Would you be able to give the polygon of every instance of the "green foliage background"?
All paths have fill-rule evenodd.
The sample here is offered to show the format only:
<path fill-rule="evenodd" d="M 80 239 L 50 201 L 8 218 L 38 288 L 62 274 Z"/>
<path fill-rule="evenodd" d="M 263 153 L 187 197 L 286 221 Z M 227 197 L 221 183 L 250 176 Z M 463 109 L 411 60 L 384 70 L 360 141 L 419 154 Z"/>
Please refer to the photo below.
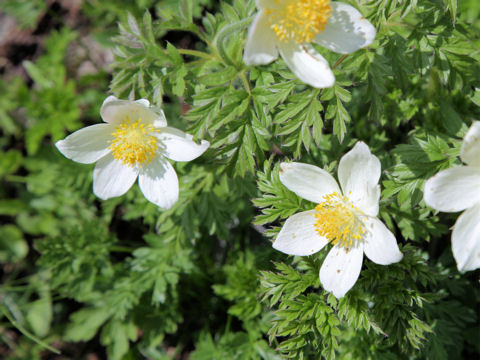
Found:
<path fill-rule="evenodd" d="M 424 181 L 438 171 L 458 164 L 461 141 L 472 120 L 480 119 L 480 4 L 475 0 L 345 0 L 359 9 L 377 27 L 378 35 L 371 47 L 343 56 L 318 49 L 335 68 L 336 86 L 326 90 L 312 89 L 296 79 L 281 59 L 267 66 L 247 67 L 242 60 L 246 32 L 256 10 L 254 0 L 212 1 L 86 0 L 80 10 L 89 34 L 103 47 L 115 51 L 115 64 L 78 77 L 68 70 L 68 52 L 85 30 L 63 22 L 46 37 L 43 54 L 37 60 L 22 62 L 29 78 L 0 78 L 0 219 L 0 262 L 3 269 L 0 301 L 0 355 L 8 359 L 45 359 L 55 358 L 82 359 L 91 354 L 110 359 L 334 359 L 473 359 L 480 355 L 478 318 L 479 272 L 458 273 L 451 253 L 449 229 L 458 215 L 432 212 L 422 201 Z M 386 268 L 365 260 L 359 280 L 346 297 L 338 300 L 322 290 L 317 274 L 327 250 L 310 257 L 292 258 L 272 250 L 270 242 L 288 216 L 314 206 L 291 193 L 278 180 L 278 162 L 289 159 L 315 164 L 335 173 L 338 160 L 358 139 L 366 142 L 382 162 L 380 217 L 396 235 L 405 259 Z M 78 128 L 99 122 L 99 107 L 109 92 L 123 98 L 145 98 L 164 108 L 170 124 L 211 142 L 211 148 L 195 162 L 174 164 L 180 180 L 180 200 L 172 210 L 161 212 L 145 200 L 136 185 L 123 197 L 100 202 L 92 193 L 92 166 L 76 164 L 62 157 L 52 144 Z M 49 5 L 44 1 L 4 1 L 0 5 L 0 10 L 18 19 L 20 26 L 34 28 Z"/>

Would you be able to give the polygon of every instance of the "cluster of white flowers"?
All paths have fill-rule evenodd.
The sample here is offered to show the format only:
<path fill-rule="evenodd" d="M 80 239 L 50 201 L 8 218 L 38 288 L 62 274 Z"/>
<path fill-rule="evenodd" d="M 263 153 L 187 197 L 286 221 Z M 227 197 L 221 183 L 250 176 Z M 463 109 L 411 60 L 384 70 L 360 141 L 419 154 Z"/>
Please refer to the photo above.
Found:
<path fill-rule="evenodd" d="M 301 197 L 317 204 L 314 209 L 296 214 L 287 219 L 273 244 L 273 248 L 290 255 L 307 256 L 319 251 L 329 243 L 333 245 L 320 270 L 320 280 L 324 288 L 339 298 L 344 296 L 355 283 L 360 274 L 364 253 L 373 262 L 383 265 L 399 262 L 403 256 L 392 233 L 378 218 L 380 191 L 378 183 L 381 171 L 380 161 L 363 142 L 357 142 L 353 149 L 341 158 L 338 168 L 338 183 L 329 173 L 315 166 L 301 163 L 281 163 L 280 180 L 289 189 Z M 67 157 L 77 162 L 87 164 L 97 162 L 93 174 L 93 191 L 102 200 L 125 194 L 138 177 L 140 189 L 148 200 L 163 209 L 170 209 L 178 200 L 179 184 L 175 170 L 167 159 L 178 161 L 191 161 L 203 154 L 209 146 L 208 141 L 194 142 L 191 136 L 177 129 L 169 127 L 162 111 L 151 106 L 147 100 L 127 101 L 110 96 L 103 103 L 100 113 L 105 123 L 89 126 L 56 143 L 57 148 Z M 256 0 L 258 12 L 249 31 L 244 56 L 246 65 L 267 64 L 277 59 L 279 53 L 288 66 L 299 79 L 313 87 L 322 88 L 333 86 L 335 78 L 326 60 L 312 48 L 312 41 L 336 53 L 347 54 L 370 45 L 375 38 L 376 30 L 356 9 L 349 5 L 328 0 Z M 462 147 L 461 158 L 467 165 L 442 171 L 427 182 L 425 189 L 425 202 L 430 206 L 441 211 L 454 212 L 467 209 L 458 219 L 452 234 L 452 248 L 459 270 L 471 270 L 480 267 L 480 122 L 475 122 L 467 134 Z"/>
<path fill-rule="evenodd" d="M 296 214 L 287 219 L 273 245 L 275 249 L 290 255 L 307 256 L 319 251 L 330 242 L 333 246 L 320 269 L 320 280 L 325 290 L 332 292 L 339 299 L 355 284 L 362 266 L 363 252 L 373 262 L 383 265 L 395 263 L 402 259 L 395 237 L 377 217 L 379 207 L 380 189 L 378 183 L 380 175 L 380 162 L 363 142 L 358 142 L 353 149 L 341 158 L 338 168 L 338 177 L 342 191 L 333 177 L 324 170 L 312 165 L 297 163 L 281 163 L 280 168 L 280 180 L 287 188 L 303 198 L 318 204 L 314 209 Z M 466 210 L 457 220 L 452 233 L 452 251 L 460 271 L 474 270 L 480 267 L 480 122 L 476 121 L 465 135 L 460 158 L 468 165 L 455 167 L 442 171 L 427 181 L 424 194 L 425 203 L 435 209 L 446 212 L 455 212 Z"/>

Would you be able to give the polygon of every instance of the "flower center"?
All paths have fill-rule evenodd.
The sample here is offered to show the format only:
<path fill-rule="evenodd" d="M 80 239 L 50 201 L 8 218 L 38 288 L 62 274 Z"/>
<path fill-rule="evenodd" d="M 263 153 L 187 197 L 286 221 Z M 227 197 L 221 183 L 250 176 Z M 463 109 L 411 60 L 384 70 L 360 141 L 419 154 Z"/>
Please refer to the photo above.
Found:
<path fill-rule="evenodd" d="M 288 41 L 292 39 L 299 43 L 310 43 L 316 35 L 324 30 L 331 12 L 330 0 L 276 0 L 278 7 L 271 9 L 267 7 L 266 13 L 269 17 L 268 24 L 275 33 L 280 41 Z"/>
<path fill-rule="evenodd" d="M 120 161 L 124 164 L 132 167 L 137 164 L 141 166 L 149 163 L 153 158 L 158 147 L 157 139 L 151 134 L 156 131 L 152 125 L 142 123 L 140 118 L 136 121 L 132 123 L 128 117 L 116 128 L 116 130 L 113 134 L 114 138 L 109 147 L 115 159 Z"/>
<path fill-rule="evenodd" d="M 315 208 L 316 212 L 314 215 L 317 220 L 314 225 L 316 230 L 320 235 L 325 237 L 334 244 L 348 248 L 353 246 L 362 240 L 366 230 L 362 218 L 364 215 L 358 208 L 354 206 L 346 196 L 334 192 L 323 197 L 326 200 L 318 204 Z"/>

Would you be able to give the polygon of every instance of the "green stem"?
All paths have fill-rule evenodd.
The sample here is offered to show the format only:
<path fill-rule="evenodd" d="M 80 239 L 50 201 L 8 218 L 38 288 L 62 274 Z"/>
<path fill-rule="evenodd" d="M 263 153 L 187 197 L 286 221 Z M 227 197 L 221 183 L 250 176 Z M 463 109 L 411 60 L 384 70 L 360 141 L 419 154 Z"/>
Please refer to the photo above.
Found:
<path fill-rule="evenodd" d="M 23 291 L 31 286 L 28 284 L 24 285 L 20 285 L 16 286 L 8 285 L 2 285 L 0 289 L 3 291 Z"/>
<path fill-rule="evenodd" d="M 50 351 L 60 355 L 61 353 L 58 349 L 54 348 L 36 337 L 36 336 L 32 334 L 20 325 L 16 320 L 12 318 L 8 311 L 2 306 L 1 305 L 0 309 L 3 314 L 10 322 L 13 326 L 25 336 L 34 342 L 47 349 Z"/>
<path fill-rule="evenodd" d="M 8 182 L 14 182 L 25 183 L 27 182 L 27 178 L 23 176 L 13 175 L 6 175 L 5 178 Z"/>
<path fill-rule="evenodd" d="M 342 63 L 348 56 L 348 54 L 344 54 L 346 55 L 342 55 L 338 61 L 334 64 L 333 69 L 334 69 Z"/>
<path fill-rule="evenodd" d="M 227 323 L 225 329 L 225 334 L 228 334 L 230 332 L 231 322 L 232 318 L 231 320 L 231 315 L 228 315 L 227 319 Z"/>
<path fill-rule="evenodd" d="M 135 249 L 123 246 L 113 246 L 109 249 L 113 252 L 125 252 L 130 253 L 134 251 Z"/>
<path fill-rule="evenodd" d="M 212 59 L 212 55 L 199 51 L 187 49 L 178 49 L 179 53 L 185 55 L 189 55 L 194 56 L 205 59 L 210 60 Z"/>
<path fill-rule="evenodd" d="M 214 42 L 221 58 L 229 65 L 233 65 L 233 61 L 228 57 L 225 47 L 225 42 L 226 38 L 239 31 L 250 24 L 253 20 L 254 16 L 253 16 L 243 19 L 236 23 L 225 26 L 218 33 Z"/>
<path fill-rule="evenodd" d="M 247 93 L 251 95 L 251 91 L 248 79 L 246 78 L 245 73 L 244 71 L 243 71 L 239 73 L 239 77 L 240 77 L 244 85 L 247 92 Z"/>

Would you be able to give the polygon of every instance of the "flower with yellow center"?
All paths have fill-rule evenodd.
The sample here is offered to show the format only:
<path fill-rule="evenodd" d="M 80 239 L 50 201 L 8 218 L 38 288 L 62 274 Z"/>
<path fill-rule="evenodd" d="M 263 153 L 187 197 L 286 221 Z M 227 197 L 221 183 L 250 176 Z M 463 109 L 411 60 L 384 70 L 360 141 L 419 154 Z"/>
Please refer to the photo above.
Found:
<path fill-rule="evenodd" d="M 256 3 L 259 10 L 250 28 L 244 54 L 244 62 L 248 65 L 262 65 L 267 64 L 277 59 L 279 53 L 292 71 L 300 80 L 316 88 L 324 88 L 333 86 L 335 79 L 328 63 L 310 44 L 314 42 L 332 51 L 343 54 L 349 54 L 372 43 L 376 35 L 376 30 L 370 22 L 364 18 L 358 10 L 351 6 L 343 3 L 326 0 L 257 0 Z"/>
<path fill-rule="evenodd" d="M 367 145 L 359 141 L 352 149 L 340 159 L 338 170 L 339 186 L 337 182 L 328 172 L 315 166 L 301 163 L 281 163 L 280 168 L 280 180 L 287 188 L 303 198 L 318 204 L 314 209 L 295 214 L 287 219 L 273 244 L 274 248 L 289 255 L 306 256 L 316 253 L 329 243 L 333 245 L 320 270 L 320 280 L 325 290 L 332 292 L 338 298 L 343 297 L 355 283 L 360 273 L 364 253 L 372 261 L 378 264 L 386 265 L 400 261 L 403 256 L 399 249 L 394 235 L 377 217 L 379 206 L 380 188 L 378 184 L 381 168 L 378 158 L 371 153 Z"/>
<path fill-rule="evenodd" d="M 457 166 L 441 171 L 426 182 L 424 193 L 424 199 L 427 205 L 437 210 L 445 212 L 455 212 L 464 211 L 458 218 L 453 228 L 451 239 L 452 252 L 457 264 L 457 268 L 461 271 L 468 271 L 480 268 L 480 121 L 474 121 L 464 138 L 460 154 L 460 158 L 466 165 Z"/>
<path fill-rule="evenodd" d="M 96 162 L 93 175 L 93 190 L 98 197 L 105 200 L 113 197 L 120 196 L 127 192 L 138 177 L 140 188 L 147 200 L 164 209 L 171 208 L 178 199 L 179 191 L 178 179 L 175 171 L 167 159 L 178 161 L 190 161 L 201 155 L 209 146 L 208 141 L 203 141 L 199 144 L 195 143 L 191 136 L 177 129 L 169 127 L 162 110 L 153 108 L 146 99 L 134 101 L 119 100 L 113 96 L 109 96 L 104 102 L 100 110 L 101 116 L 105 123 L 93 125 L 79 130 L 56 143 L 58 149 L 66 157 L 80 163 L 87 164 Z"/>

